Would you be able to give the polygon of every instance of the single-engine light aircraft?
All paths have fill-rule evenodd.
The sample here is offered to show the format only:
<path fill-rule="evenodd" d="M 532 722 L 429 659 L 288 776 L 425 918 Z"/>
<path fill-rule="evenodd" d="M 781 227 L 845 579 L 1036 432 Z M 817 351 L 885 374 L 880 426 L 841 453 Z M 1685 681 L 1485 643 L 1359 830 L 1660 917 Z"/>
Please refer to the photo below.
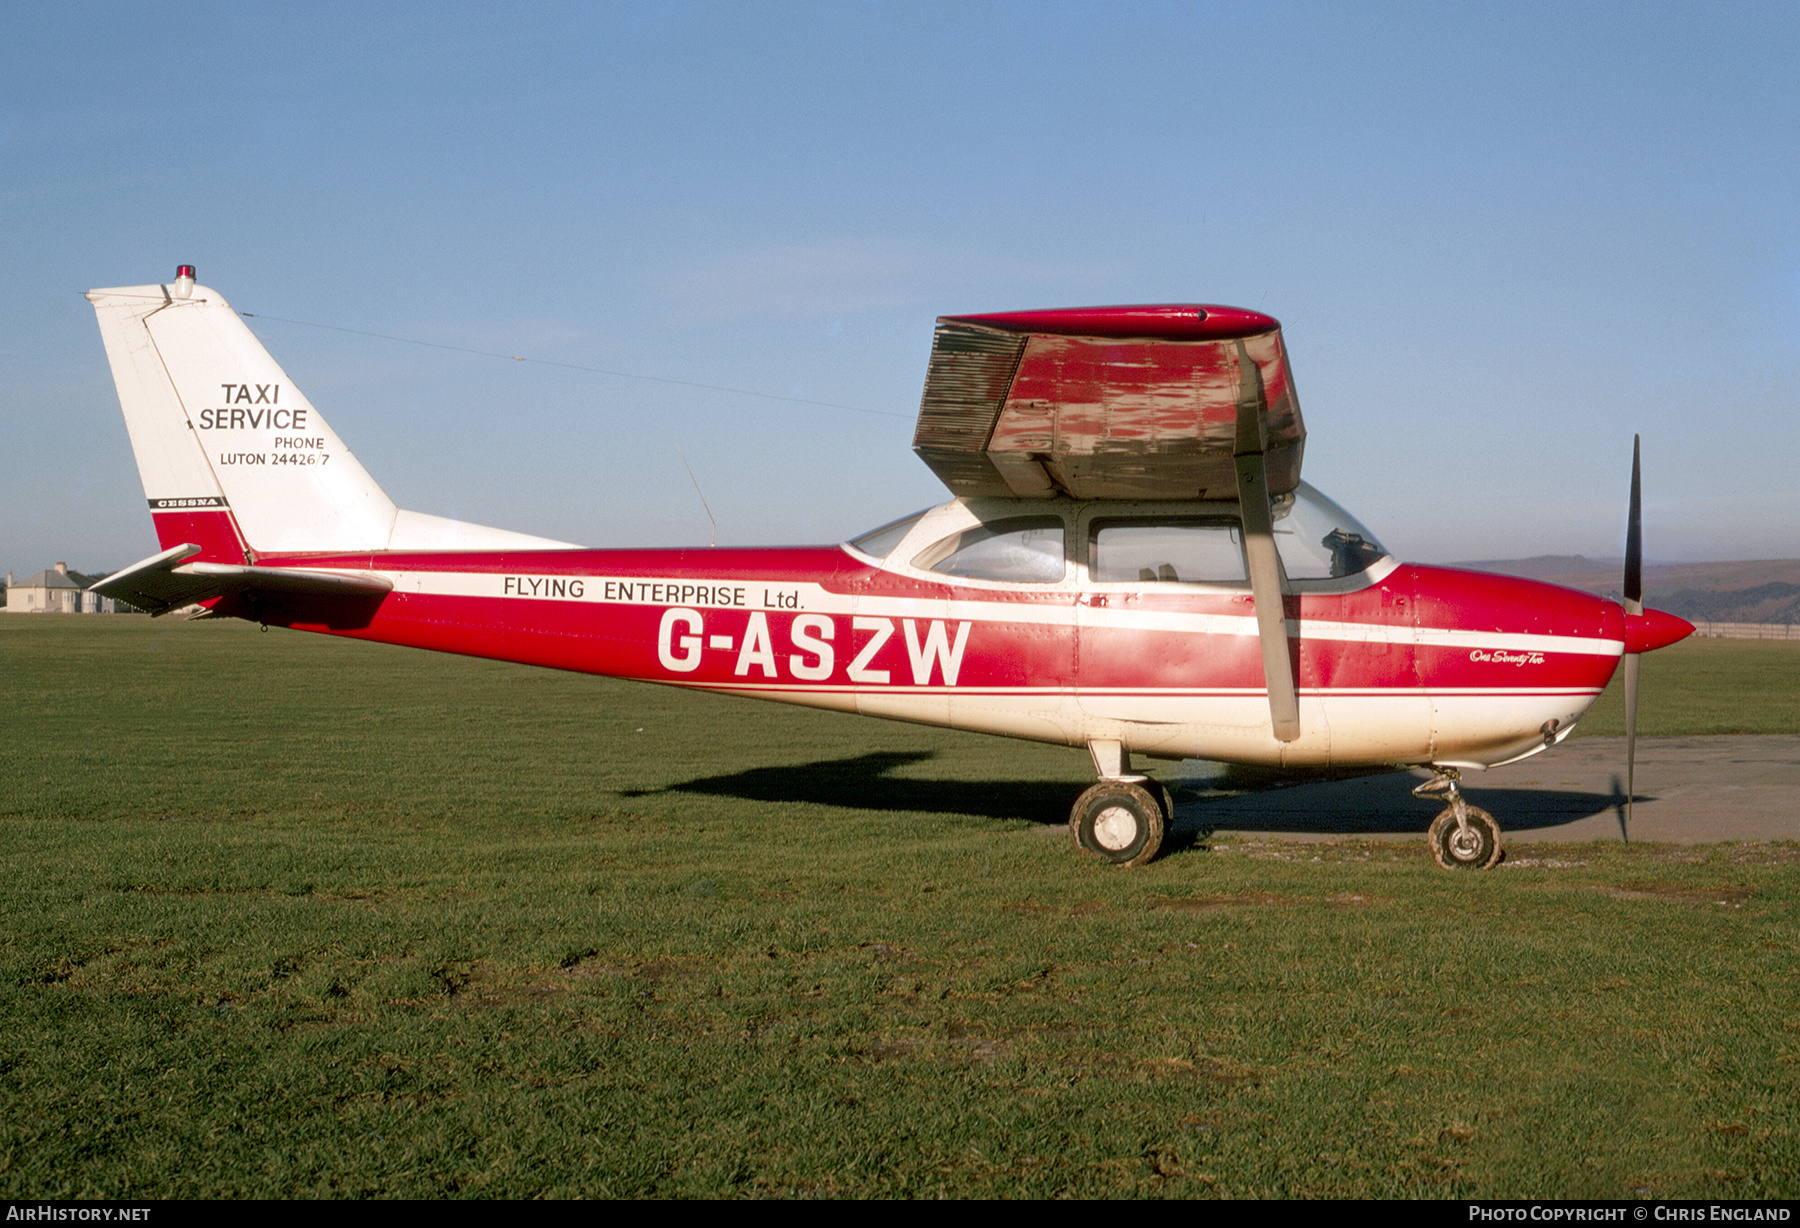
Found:
<path fill-rule="evenodd" d="M 1251 310 L 1199 305 L 1104 307 L 939 318 L 913 446 L 955 498 L 832 547 L 597 550 L 396 508 L 223 298 L 182 265 L 172 283 L 90 291 L 162 551 L 94 586 L 153 613 L 180 611 L 1087 748 L 1099 781 L 1077 799 L 1069 821 L 1077 847 L 1124 866 L 1154 859 L 1173 815 L 1168 790 L 1133 770 L 1135 756 L 1288 767 L 1421 766 L 1435 773 L 1418 791 L 1446 798 L 1427 840 L 1443 867 L 1491 867 L 1502 855 L 1499 826 L 1459 791 L 1459 771 L 1508 764 L 1562 740 L 1625 661 L 1629 744 L 1633 743 L 1637 657 L 1691 633 L 1686 621 L 1642 607 L 1639 487 L 1635 445 L 1622 604 L 1539 582 L 1399 563 L 1348 513 L 1300 479 L 1304 428 L 1279 321 Z"/>

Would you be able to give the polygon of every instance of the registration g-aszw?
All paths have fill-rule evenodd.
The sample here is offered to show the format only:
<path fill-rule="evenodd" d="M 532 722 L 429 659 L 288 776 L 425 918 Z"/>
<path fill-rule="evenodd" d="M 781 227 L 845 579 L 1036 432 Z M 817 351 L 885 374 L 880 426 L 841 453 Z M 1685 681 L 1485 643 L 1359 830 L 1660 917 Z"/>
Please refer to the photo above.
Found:
<path fill-rule="evenodd" d="M 850 617 L 850 636 L 839 635 L 839 619 L 823 613 L 795 614 L 788 627 L 784 651 L 778 651 L 765 612 L 750 611 L 741 633 L 719 632 L 720 611 L 712 610 L 715 631 L 707 631 L 707 615 L 695 607 L 675 606 L 663 610 L 657 636 L 658 661 L 674 674 L 698 671 L 707 652 L 736 653 L 732 669 L 735 677 L 777 679 L 784 673 L 800 681 L 823 682 L 834 676 L 839 643 L 852 655 L 844 675 L 854 684 L 891 684 L 893 670 L 876 666 L 876 660 L 898 629 L 906 650 L 913 686 L 931 686 L 935 675 L 942 686 L 956 686 L 973 623 L 863 616 Z"/>

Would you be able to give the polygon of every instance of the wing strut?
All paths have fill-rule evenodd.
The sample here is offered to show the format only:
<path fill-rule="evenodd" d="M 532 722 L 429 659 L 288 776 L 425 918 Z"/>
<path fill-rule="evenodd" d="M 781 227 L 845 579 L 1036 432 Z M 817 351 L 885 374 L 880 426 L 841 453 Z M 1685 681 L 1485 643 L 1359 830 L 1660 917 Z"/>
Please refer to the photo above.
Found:
<path fill-rule="evenodd" d="M 1236 408 L 1236 434 L 1234 455 L 1246 559 L 1253 592 L 1274 736 L 1281 742 L 1295 741 L 1300 733 L 1295 682 L 1286 627 L 1285 596 L 1287 586 L 1273 537 L 1262 424 L 1267 410 L 1266 392 L 1259 365 L 1248 357 L 1242 341 L 1236 343 L 1240 385 Z"/>

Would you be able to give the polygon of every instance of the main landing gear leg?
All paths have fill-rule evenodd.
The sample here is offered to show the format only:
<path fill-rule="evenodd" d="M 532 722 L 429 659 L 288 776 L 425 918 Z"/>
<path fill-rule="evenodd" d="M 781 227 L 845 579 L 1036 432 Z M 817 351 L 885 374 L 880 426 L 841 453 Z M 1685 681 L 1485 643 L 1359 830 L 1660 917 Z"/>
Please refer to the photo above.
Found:
<path fill-rule="evenodd" d="M 1422 798 L 1443 794 L 1447 802 L 1446 808 L 1433 820 L 1428 832 L 1428 842 L 1434 859 L 1440 867 L 1448 869 L 1487 869 L 1497 864 L 1503 854 L 1498 824 L 1489 813 L 1465 802 L 1459 787 L 1460 772 L 1453 768 L 1432 766 L 1435 777 L 1413 789 L 1414 795 Z"/>
<path fill-rule="evenodd" d="M 1123 866 L 1139 866 L 1156 858 L 1172 818 L 1172 800 L 1166 788 L 1148 778 L 1130 773 L 1129 753 L 1117 741 L 1099 741 L 1088 744 L 1101 780 L 1079 796 L 1072 810 L 1070 820 L 1071 835 L 1077 848 Z"/>

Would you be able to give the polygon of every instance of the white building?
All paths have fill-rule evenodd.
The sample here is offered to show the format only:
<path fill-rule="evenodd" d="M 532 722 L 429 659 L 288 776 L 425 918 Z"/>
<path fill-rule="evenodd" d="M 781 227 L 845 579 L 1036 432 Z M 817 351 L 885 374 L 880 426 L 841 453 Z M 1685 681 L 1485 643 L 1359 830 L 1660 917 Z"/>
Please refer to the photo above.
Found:
<path fill-rule="evenodd" d="M 8 572 L 5 613 L 115 613 L 115 601 L 84 591 L 99 579 L 70 571 L 65 562 L 58 562 L 54 569 L 41 572 L 22 582 L 15 582 L 12 574 Z"/>

